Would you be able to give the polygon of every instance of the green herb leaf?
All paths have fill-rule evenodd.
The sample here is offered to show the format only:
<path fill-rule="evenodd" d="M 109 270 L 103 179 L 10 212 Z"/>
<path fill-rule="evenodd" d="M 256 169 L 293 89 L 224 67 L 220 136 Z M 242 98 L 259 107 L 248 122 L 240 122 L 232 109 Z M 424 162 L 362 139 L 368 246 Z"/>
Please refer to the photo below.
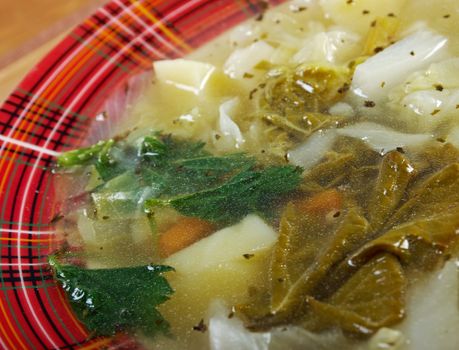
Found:
<path fill-rule="evenodd" d="M 112 336 L 118 331 L 124 331 L 132 333 L 140 332 L 146 335 L 152 336 L 158 333 L 168 333 L 169 325 L 155 307 L 168 300 L 173 291 L 162 274 L 174 270 L 169 266 L 154 265 L 109 269 L 86 269 L 71 265 L 60 265 L 54 257 L 50 257 L 49 261 L 54 271 L 56 279 L 60 282 L 68 297 L 71 305 L 78 317 L 95 336 Z"/>
<path fill-rule="evenodd" d="M 97 187 L 92 196 L 97 210 L 102 212 L 113 207 L 138 208 L 147 198 L 146 209 L 151 212 L 156 206 L 170 205 L 184 215 L 198 217 L 222 224 L 230 224 L 238 221 L 251 212 L 256 212 L 264 216 L 272 216 L 273 206 L 284 195 L 299 187 L 302 169 L 290 166 L 281 166 L 262 169 L 253 157 L 243 153 L 215 156 L 204 150 L 205 143 L 179 140 L 169 135 L 154 134 L 134 141 L 134 145 L 123 141 L 117 142 L 111 141 L 101 142 L 92 147 L 66 153 L 59 162 L 66 165 L 89 165 L 93 164 L 104 184 Z"/>
<path fill-rule="evenodd" d="M 302 168 L 288 166 L 272 167 L 259 171 L 245 169 L 218 186 L 193 193 L 169 198 L 157 198 L 146 200 L 147 209 L 152 210 L 157 206 L 171 206 L 186 216 L 193 216 L 216 222 L 228 224 L 236 222 L 251 212 L 265 212 L 271 204 L 282 196 L 294 190 L 300 184 Z"/>

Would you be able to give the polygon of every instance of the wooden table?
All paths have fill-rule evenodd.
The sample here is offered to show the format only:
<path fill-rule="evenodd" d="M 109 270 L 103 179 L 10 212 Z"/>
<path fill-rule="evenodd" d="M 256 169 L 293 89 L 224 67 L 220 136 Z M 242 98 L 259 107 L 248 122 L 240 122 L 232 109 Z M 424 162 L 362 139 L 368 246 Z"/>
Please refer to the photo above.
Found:
<path fill-rule="evenodd" d="M 2 102 L 30 69 L 76 25 L 108 0 L 0 0 L 0 102 Z"/>

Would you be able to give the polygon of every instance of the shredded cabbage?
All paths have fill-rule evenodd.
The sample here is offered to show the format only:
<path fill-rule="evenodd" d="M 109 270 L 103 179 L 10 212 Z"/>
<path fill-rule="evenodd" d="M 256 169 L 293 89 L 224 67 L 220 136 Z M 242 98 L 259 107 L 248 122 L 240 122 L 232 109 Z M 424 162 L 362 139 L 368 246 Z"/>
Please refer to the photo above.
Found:
<path fill-rule="evenodd" d="M 372 122 L 363 122 L 345 127 L 336 131 L 338 135 L 360 139 L 366 143 L 374 150 L 383 154 L 385 154 L 400 147 L 403 148 L 405 147 L 414 149 L 423 145 L 428 142 L 433 140 L 433 136 L 426 134 L 405 134 Z"/>
<path fill-rule="evenodd" d="M 411 35 L 390 46 L 381 52 L 371 57 L 361 64 L 356 68 L 351 89 L 357 96 L 374 101 L 381 101 L 385 99 L 390 90 L 400 84 L 412 73 L 416 71 L 427 67 L 432 63 L 439 60 L 447 54 L 447 45 L 448 39 L 441 35 L 428 31 L 422 31 Z"/>

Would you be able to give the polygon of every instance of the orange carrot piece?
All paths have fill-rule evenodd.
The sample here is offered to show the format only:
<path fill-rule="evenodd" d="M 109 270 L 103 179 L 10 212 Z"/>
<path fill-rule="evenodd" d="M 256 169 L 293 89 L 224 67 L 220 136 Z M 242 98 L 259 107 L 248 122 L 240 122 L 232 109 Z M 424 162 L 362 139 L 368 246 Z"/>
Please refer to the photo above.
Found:
<path fill-rule="evenodd" d="M 159 236 L 158 247 L 160 256 L 164 258 L 187 247 L 215 231 L 215 227 L 212 223 L 197 218 L 189 217 L 183 217 L 175 224 Z"/>
<path fill-rule="evenodd" d="M 301 200 L 297 201 L 296 206 L 300 211 L 305 212 L 316 215 L 325 215 L 330 212 L 334 210 L 338 210 L 342 207 L 343 198 L 341 194 L 335 189 L 331 189 L 318 193 L 311 197 Z"/>

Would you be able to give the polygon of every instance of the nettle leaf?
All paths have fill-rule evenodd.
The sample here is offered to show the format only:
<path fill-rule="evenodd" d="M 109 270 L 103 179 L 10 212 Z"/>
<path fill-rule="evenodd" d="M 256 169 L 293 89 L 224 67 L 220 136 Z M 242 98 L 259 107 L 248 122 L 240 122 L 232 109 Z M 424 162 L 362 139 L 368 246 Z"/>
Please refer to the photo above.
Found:
<path fill-rule="evenodd" d="M 77 316 L 86 326 L 93 336 L 110 336 L 119 331 L 123 331 L 131 333 L 140 333 L 151 336 L 161 333 L 168 334 L 169 324 L 155 308 L 168 300 L 173 291 L 163 274 L 173 270 L 170 266 L 152 265 L 111 269 L 87 269 L 72 265 L 60 265 L 54 257 L 50 257 L 50 263 L 54 271 L 55 277 L 60 283 L 65 291 L 72 307 Z"/>
<path fill-rule="evenodd" d="M 301 180 L 301 168 L 289 166 L 271 167 L 260 171 L 252 170 L 244 170 L 221 184 L 212 188 L 185 195 L 168 198 L 150 199 L 146 201 L 146 207 L 151 210 L 158 206 L 171 206 L 184 215 L 202 218 L 214 222 L 230 224 L 238 221 L 251 212 L 266 212 L 269 206 L 284 195 L 294 190 L 299 184 Z"/>

